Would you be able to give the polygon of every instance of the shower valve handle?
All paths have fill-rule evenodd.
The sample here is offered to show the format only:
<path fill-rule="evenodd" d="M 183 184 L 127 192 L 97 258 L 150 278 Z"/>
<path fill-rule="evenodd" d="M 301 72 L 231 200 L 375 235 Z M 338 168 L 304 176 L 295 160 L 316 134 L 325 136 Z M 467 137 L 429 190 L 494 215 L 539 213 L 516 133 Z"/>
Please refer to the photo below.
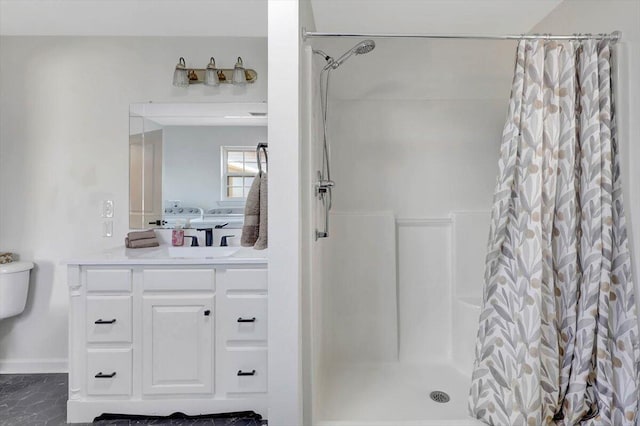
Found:
<path fill-rule="evenodd" d="M 334 182 L 330 180 L 322 180 L 322 179 L 317 182 L 316 186 L 316 190 L 317 194 L 322 194 L 326 193 L 332 188 L 336 185 Z"/>

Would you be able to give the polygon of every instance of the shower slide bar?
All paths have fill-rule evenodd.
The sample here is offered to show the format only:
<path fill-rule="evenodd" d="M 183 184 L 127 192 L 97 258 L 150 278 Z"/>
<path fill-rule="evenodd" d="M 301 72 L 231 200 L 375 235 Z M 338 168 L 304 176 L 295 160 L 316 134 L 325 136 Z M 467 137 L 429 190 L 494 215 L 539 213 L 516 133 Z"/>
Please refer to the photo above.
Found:
<path fill-rule="evenodd" d="M 540 39 L 551 40 L 587 40 L 592 39 L 605 40 L 610 40 L 614 43 L 620 40 L 622 36 L 621 31 L 617 31 L 607 34 L 603 33 L 599 34 L 581 34 L 563 35 L 541 34 L 511 34 L 499 35 L 477 34 L 444 34 L 378 33 L 344 33 L 322 32 L 310 32 L 303 28 L 302 31 L 302 36 L 304 40 L 312 38 L 355 38 L 372 39 L 376 38 L 385 39 L 402 38 L 425 39 L 466 39 L 489 40 L 521 40 L 525 39 L 530 40 Z"/>

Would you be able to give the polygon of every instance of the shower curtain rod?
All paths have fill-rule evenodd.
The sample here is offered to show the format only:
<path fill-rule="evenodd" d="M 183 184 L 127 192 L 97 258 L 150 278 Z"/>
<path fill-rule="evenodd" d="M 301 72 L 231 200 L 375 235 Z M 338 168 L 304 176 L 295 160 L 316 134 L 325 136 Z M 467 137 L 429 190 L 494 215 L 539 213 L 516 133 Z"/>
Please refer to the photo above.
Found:
<path fill-rule="evenodd" d="M 576 40 L 605 39 L 610 40 L 614 43 L 620 40 L 622 36 L 621 31 L 617 31 L 607 34 L 584 34 L 562 35 L 540 34 L 514 34 L 498 35 L 476 34 L 414 34 L 409 33 L 405 34 L 399 33 L 343 33 L 321 32 L 310 32 L 303 28 L 302 35 L 304 40 L 311 38 L 384 38 L 388 39 L 399 38 L 430 39 L 467 39 L 490 40 L 519 40 L 528 39 L 533 40 L 537 39 L 554 40 Z"/>

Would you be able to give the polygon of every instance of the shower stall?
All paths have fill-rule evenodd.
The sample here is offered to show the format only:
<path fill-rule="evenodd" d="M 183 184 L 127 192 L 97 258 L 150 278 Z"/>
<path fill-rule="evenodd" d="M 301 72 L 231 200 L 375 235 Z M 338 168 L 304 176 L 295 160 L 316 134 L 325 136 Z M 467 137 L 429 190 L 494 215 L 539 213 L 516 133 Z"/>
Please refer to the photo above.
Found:
<path fill-rule="evenodd" d="M 499 46 L 504 79 L 469 100 L 452 78 L 450 68 L 465 69 L 464 61 L 476 60 L 485 70 L 496 66 L 495 60 L 472 51 L 479 46 L 497 51 L 489 42 L 398 40 L 375 40 L 376 46 L 334 66 L 331 56 L 353 51 L 366 42 L 357 40 L 314 40 L 305 50 L 307 81 L 305 97 L 309 103 L 306 172 L 310 216 L 307 224 L 313 232 L 308 242 L 310 339 L 314 421 L 317 426 L 360 425 L 471 425 L 479 423 L 467 418 L 467 401 L 483 282 L 484 260 L 498 149 L 509 88 L 513 46 Z M 465 59 L 454 53 L 462 48 L 474 57 Z M 425 71 L 437 81 L 419 75 Z"/>
<path fill-rule="evenodd" d="M 308 355 L 304 369 L 314 426 L 459 426 L 483 424 L 468 417 L 468 399 L 483 291 L 484 267 L 501 136 L 507 111 L 516 42 L 497 42 L 488 37 L 434 40 L 402 37 L 367 40 L 365 34 L 360 40 L 349 38 L 312 39 L 303 49 L 303 95 L 309 115 L 303 117 L 303 201 L 308 214 L 303 217 L 305 271 L 303 328 L 310 331 L 303 342 Z"/>

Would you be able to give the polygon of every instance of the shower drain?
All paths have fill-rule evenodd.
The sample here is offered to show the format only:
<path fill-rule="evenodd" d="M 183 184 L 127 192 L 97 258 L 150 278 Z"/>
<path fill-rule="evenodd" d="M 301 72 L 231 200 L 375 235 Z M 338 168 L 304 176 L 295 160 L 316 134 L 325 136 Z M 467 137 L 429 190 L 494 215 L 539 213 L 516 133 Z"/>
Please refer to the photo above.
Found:
<path fill-rule="evenodd" d="M 430 393 L 430 398 L 434 401 L 440 403 L 446 403 L 450 401 L 450 397 L 449 396 L 446 392 L 440 391 L 434 391 Z"/>

